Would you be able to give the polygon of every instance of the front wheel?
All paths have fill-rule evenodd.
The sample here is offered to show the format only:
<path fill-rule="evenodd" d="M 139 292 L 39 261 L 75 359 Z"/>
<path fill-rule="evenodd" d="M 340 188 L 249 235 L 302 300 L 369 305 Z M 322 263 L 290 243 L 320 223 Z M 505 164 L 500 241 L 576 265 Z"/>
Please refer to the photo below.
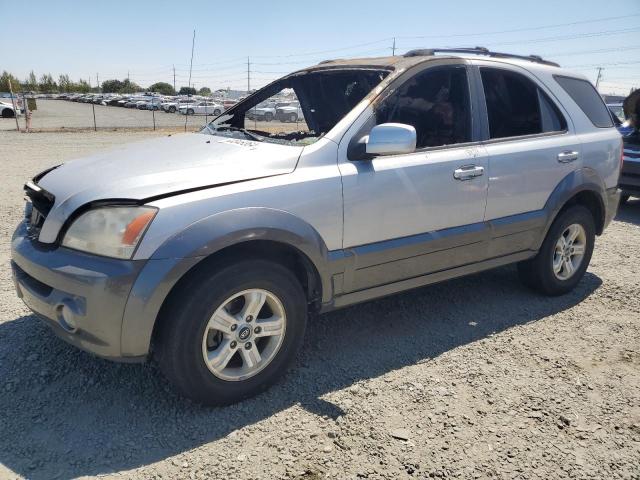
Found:
<path fill-rule="evenodd" d="M 302 343 L 307 319 L 306 295 L 292 271 L 274 262 L 254 259 L 230 264 L 213 272 L 202 270 L 194 274 L 183 283 L 172 297 L 162 317 L 158 337 L 156 353 L 161 370 L 182 394 L 201 404 L 220 405 L 236 402 L 265 390 L 284 374 Z"/>
<path fill-rule="evenodd" d="M 188 109 L 187 111 L 187 115 L 194 115 L 194 113 L 195 113 L 193 109 Z"/>
<path fill-rule="evenodd" d="M 217 109 L 215 109 L 213 113 L 214 116 L 218 116 L 222 113 L 221 110 Z"/>
<path fill-rule="evenodd" d="M 595 237 L 595 225 L 593 216 L 588 209 L 580 205 L 575 205 L 567 209 L 558 216 L 551 226 L 543 243 L 537 255 L 533 259 L 518 263 L 518 270 L 521 280 L 528 286 L 544 294 L 554 296 L 565 294 L 572 290 L 582 278 L 588 266 L 593 252 Z"/>

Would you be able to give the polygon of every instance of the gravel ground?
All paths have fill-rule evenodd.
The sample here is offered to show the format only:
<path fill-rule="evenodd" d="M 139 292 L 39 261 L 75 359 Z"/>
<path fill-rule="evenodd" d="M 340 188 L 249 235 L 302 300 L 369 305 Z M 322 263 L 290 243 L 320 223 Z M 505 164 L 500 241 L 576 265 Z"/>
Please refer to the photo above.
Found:
<path fill-rule="evenodd" d="M 296 369 L 266 394 L 227 408 L 201 408 L 176 396 L 153 365 L 123 365 L 100 360 L 64 344 L 26 310 L 14 294 L 8 266 L 10 235 L 22 212 L 21 185 L 25 179 L 55 162 L 150 135 L 115 132 L 51 134 L 20 134 L 0 132 L 0 153 L 5 181 L 0 196 L 0 256 L 0 478 L 60 479 L 93 476 L 140 479 L 171 478 L 340 478 L 563 478 L 640 479 L 640 199 L 623 208 L 597 244 L 590 269 L 575 292 L 559 298 L 543 298 L 521 287 L 511 266 L 349 308 L 312 320 Z"/>

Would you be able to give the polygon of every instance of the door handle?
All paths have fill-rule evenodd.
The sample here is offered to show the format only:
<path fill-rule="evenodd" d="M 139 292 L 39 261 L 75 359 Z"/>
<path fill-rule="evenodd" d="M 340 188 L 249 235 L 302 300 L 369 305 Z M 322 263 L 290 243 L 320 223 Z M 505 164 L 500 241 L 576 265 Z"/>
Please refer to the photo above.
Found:
<path fill-rule="evenodd" d="M 579 152 L 575 151 L 563 151 L 557 155 L 557 158 L 558 162 L 563 163 L 569 163 L 578 159 L 579 155 Z"/>
<path fill-rule="evenodd" d="M 453 177 L 456 179 L 461 181 L 470 180 L 476 177 L 484 175 L 484 167 L 480 166 L 472 165 L 466 165 L 454 170 Z"/>

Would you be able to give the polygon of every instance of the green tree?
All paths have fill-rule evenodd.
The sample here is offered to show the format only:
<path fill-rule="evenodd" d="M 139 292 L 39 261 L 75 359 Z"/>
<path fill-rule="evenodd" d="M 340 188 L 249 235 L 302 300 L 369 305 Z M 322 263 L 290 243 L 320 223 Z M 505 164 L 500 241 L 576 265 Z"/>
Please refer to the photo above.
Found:
<path fill-rule="evenodd" d="M 57 92 L 58 86 L 56 82 L 52 78 L 51 74 L 43 74 L 40 79 L 39 85 L 39 89 L 41 92 L 48 93 Z"/>
<path fill-rule="evenodd" d="M 185 86 L 181 87 L 178 93 L 181 95 L 195 95 L 196 93 L 196 89 L 192 87 L 183 87 Z"/>
<path fill-rule="evenodd" d="M 34 74 L 33 69 L 29 74 L 23 85 L 24 85 L 25 90 L 30 91 L 36 91 L 38 88 L 38 84 L 35 73 Z"/>
<path fill-rule="evenodd" d="M 73 84 L 73 91 L 77 92 L 78 93 L 88 93 L 91 89 L 90 85 L 87 80 L 80 79 L 78 83 L 77 84 Z"/>
<path fill-rule="evenodd" d="M 68 93 L 73 91 L 73 82 L 72 82 L 67 74 L 61 74 L 60 76 L 59 74 L 58 87 L 60 92 L 63 92 Z"/>
<path fill-rule="evenodd" d="M 134 82 L 132 82 L 128 79 L 124 79 L 122 83 L 123 85 L 120 91 L 120 93 L 133 93 L 138 92 L 142 90 L 142 88 Z"/>
<path fill-rule="evenodd" d="M 107 93 L 117 93 L 122 91 L 124 85 L 122 81 L 115 79 L 107 80 L 102 83 L 102 92 Z"/>
<path fill-rule="evenodd" d="M 203 87 L 198 91 L 199 95 L 208 96 L 212 93 L 210 88 L 206 87 Z"/>
<path fill-rule="evenodd" d="M 175 91 L 173 87 L 168 83 L 164 82 L 157 82 L 150 86 L 149 89 L 150 91 L 159 93 L 163 95 L 175 95 Z"/>
<path fill-rule="evenodd" d="M 14 76 L 10 73 L 4 70 L 0 76 L 0 92 L 10 92 L 10 82 L 11 84 L 11 88 L 14 93 L 21 92 L 22 88 L 20 81 Z"/>

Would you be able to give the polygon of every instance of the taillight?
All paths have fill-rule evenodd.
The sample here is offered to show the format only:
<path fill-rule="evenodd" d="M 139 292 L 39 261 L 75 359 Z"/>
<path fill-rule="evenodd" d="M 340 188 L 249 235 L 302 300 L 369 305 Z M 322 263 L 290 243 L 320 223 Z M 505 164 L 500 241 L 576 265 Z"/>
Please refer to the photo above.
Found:
<path fill-rule="evenodd" d="M 624 160 L 624 142 L 625 141 L 621 140 L 620 151 L 620 169 L 622 169 Z"/>

